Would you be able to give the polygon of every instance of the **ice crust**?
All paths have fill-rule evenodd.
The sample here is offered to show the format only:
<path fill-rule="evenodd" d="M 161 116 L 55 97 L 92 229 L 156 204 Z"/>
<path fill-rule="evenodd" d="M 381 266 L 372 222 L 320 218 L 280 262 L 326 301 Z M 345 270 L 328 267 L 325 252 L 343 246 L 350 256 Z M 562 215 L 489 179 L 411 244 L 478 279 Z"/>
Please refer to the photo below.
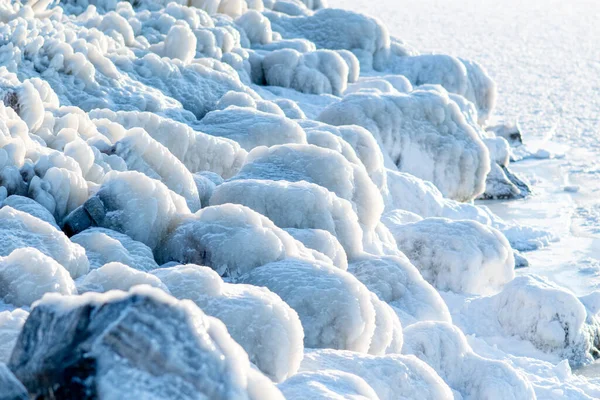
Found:
<path fill-rule="evenodd" d="M 530 188 L 509 170 L 510 143 L 487 126 L 494 113 L 497 86 L 478 62 L 442 54 L 424 54 L 389 33 L 380 20 L 351 11 L 328 8 L 323 0 L 61 0 L 18 0 L 0 5 L 0 381 L 14 398 L 87 391 L 104 400 L 131 397 L 154 399 L 427 399 L 542 399 L 550 387 L 583 399 L 600 394 L 598 383 L 573 377 L 570 368 L 591 363 L 599 355 L 600 327 L 598 292 L 582 298 L 535 275 L 515 272 L 522 259 L 518 252 L 538 248 L 556 240 L 551 233 L 506 222 L 472 200 L 526 196 Z"/>

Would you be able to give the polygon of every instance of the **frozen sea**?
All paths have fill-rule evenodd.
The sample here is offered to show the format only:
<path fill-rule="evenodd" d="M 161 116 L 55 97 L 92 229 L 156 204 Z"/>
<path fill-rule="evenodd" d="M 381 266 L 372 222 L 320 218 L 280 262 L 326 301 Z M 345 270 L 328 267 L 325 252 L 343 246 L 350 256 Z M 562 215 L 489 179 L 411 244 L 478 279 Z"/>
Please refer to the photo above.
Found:
<path fill-rule="evenodd" d="M 408 42 L 423 52 L 439 52 L 476 60 L 485 66 L 498 85 L 497 122 L 519 122 L 526 146 L 541 158 L 529 159 L 512 164 L 512 168 L 527 178 L 534 185 L 535 194 L 525 201 L 482 202 L 505 219 L 548 230 L 554 233 L 558 241 L 545 248 L 524 254 L 530 262 L 530 268 L 521 269 L 518 273 L 535 273 L 546 276 L 581 295 L 600 289 L 600 49 L 597 42 L 600 37 L 600 2 L 584 0 L 509 0 L 505 1 L 485 0 L 390 0 L 374 2 L 370 0 L 330 0 L 330 6 L 347 8 L 377 16 L 385 23 L 392 34 Z"/>

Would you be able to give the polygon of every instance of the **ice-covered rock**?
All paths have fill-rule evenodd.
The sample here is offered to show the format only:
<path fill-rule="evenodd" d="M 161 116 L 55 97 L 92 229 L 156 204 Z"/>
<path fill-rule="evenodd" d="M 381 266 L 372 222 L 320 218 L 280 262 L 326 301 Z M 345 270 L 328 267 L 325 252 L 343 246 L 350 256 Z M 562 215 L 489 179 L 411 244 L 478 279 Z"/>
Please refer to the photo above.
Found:
<path fill-rule="evenodd" d="M 217 318 L 224 323 L 233 339 L 242 346 L 248 354 L 250 361 L 275 382 L 283 381 L 297 372 L 303 356 L 303 343 L 304 333 L 297 313 L 285 303 L 275 294 L 264 288 L 241 284 L 232 284 L 223 282 L 216 272 L 208 268 L 195 265 L 184 265 L 174 267 L 157 269 L 151 273 L 160 279 L 168 288 L 173 296 L 179 299 L 190 299 L 195 303 L 207 314 Z"/>
<path fill-rule="evenodd" d="M 266 378 L 252 368 L 243 349 L 232 340 L 223 324 L 215 318 L 209 317 L 190 301 L 179 301 L 159 290 L 140 285 L 129 292 L 114 291 L 104 294 L 88 293 L 81 296 L 46 296 L 35 306 L 23 329 L 8 365 L 32 396 L 89 396 L 103 398 L 120 398 L 127 397 L 196 399 L 200 396 L 217 399 L 282 399 L 281 394 Z"/>
<path fill-rule="evenodd" d="M 216 110 L 209 113 L 198 124 L 199 129 L 209 134 L 234 140 L 239 143 L 242 148 L 249 151 L 258 146 L 272 146 L 277 144 L 294 143 L 306 143 L 306 137 L 304 131 L 296 122 L 285 117 L 245 107 L 231 106 L 223 110 Z"/>
<path fill-rule="evenodd" d="M 277 386 L 288 400 L 320 399 L 339 400 L 349 399 L 356 400 L 379 400 L 379 398 L 373 389 L 363 379 L 356 375 L 349 373 L 336 370 L 321 370 L 312 372 L 304 372 L 297 374 Z"/>
<path fill-rule="evenodd" d="M 503 285 L 514 279 L 514 257 L 508 240 L 497 230 L 474 221 L 453 221 L 441 218 L 428 218 L 414 223 L 396 223 L 388 218 L 384 220 L 394 237 L 399 248 L 419 270 L 424 278 L 439 290 L 450 290 L 460 293 L 487 294 L 499 291 Z"/>
<path fill-rule="evenodd" d="M 164 146 L 150 136 L 147 132 L 140 128 L 132 128 L 127 132 L 126 136 L 115 144 L 113 149 L 116 154 L 125 160 L 128 170 L 132 170 L 140 172 L 152 178 L 157 179 L 164 183 L 170 190 L 184 197 L 190 210 L 194 212 L 200 209 L 200 200 L 196 185 L 192 175 L 182 162 L 178 159 Z"/>
<path fill-rule="evenodd" d="M 414 356 L 396 355 L 375 356 L 346 351 L 325 349 L 321 350 L 306 351 L 301 367 L 301 371 L 311 371 L 336 370 L 356 375 L 364 380 L 376 393 L 380 400 L 389 400 L 401 398 L 406 399 L 454 399 L 452 392 L 448 386 L 432 368 Z"/>
<path fill-rule="evenodd" d="M 58 229 L 59 228 L 52 214 L 44 207 L 34 200 L 23 196 L 13 195 L 7 197 L 1 204 L 2 207 L 9 206 L 14 209 L 27 213 L 35 217 L 48 223 Z"/>
<path fill-rule="evenodd" d="M 421 320 L 432 320 L 449 322 L 451 318 L 448 308 L 438 293 L 430 284 L 425 281 L 419 272 L 404 255 L 394 256 L 379 256 L 365 255 L 349 264 L 348 271 L 352 274 L 380 299 L 392 306 L 405 326 Z"/>
<path fill-rule="evenodd" d="M 165 263 L 171 261 L 210 266 L 222 276 L 236 278 L 264 264 L 289 258 L 315 260 L 314 254 L 267 218 L 246 207 L 232 204 L 207 207 L 182 219 L 157 248 L 155 254 L 159 263 Z M 325 255 L 322 260 L 328 259 Z"/>
<path fill-rule="evenodd" d="M 379 192 L 362 165 L 351 163 L 340 153 L 312 145 L 289 145 L 273 146 L 269 148 L 259 147 L 249 153 L 246 163 L 233 179 L 255 179 L 297 182 L 302 180 L 322 186 L 338 196 L 351 202 L 363 229 L 363 243 L 369 244 L 374 241 L 375 232 L 383 207 L 383 201 Z"/>
<path fill-rule="evenodd" d="M 106 214 L 99 226 L 123 233 L 135 240 L 142 242 L 153 250 L 173 227 L 180 216 L 191 214 L 184 198 L 171 191 L 162 182 L 152 179 L 141 173 L 135 171 L 119 172 L 114 171 L 108 174 L 102 186 L 96 194 L 104 206 Z"/>
<path fill-rule="evenodd" d="M 127 291 L 132 287 L 138 285 L 147 285 L 161 289 L 168 293 L 169 292 L 165 285 L 155 276 L 145 272 L 137 270 L 124 264 L 117 262 L 111 262 L 91 271 L 86 275 L 78 279 L 76 283 L 77 289 L 80 294 L 88 292 L 94 292 L 103 293 L 112 290 L 120 290 Z"/>
<path fill-rule="evenodd" d="M 319 229 L 308 229 L 286 228 L 284 230 L 290 234 L 295 239 L 301 242 L 307 248 L 315 250 L 331 259 L 334 265 L 344 270 L 347 270 L 348 262 L 347 256 L 345 250 L 335 236 L 325 230 Z"/>
<path fill-rule="evenodd" d="M 142 128 L 154 139 L 163 145 L 193 173 L 203 171 L 210 171 L 228 178 L 237 172 L 246 158 L 246 153 L 235 141 L 216 137 L 199 132 L 184 124 L 149 112 L 122 111 L 114 112 L 107 109 L 90 111 L 91 118 L 99 126 L 99 130 L 109 138 L 111 143 L 115 143 L 125 136 L 125 129 L 130 129 L 136 127 Z"/>
<path fill-rule="evenodd" d="M 490 168 L 489 152 L 475 130 L 466 121 L 459 108 L 447 95 L 438 92 L 417 90 L 407 94 L 382 94 L 360 93 L 347 96 L 340 102 L 330 105 L 319 115 L 318 120 L 334 125 L 359 125 L 369 130 L 377 139 L 384 150 L 399 170 L 433 182 L 446 197 L 462 201 L 469 201 L 480 195 L 485 190 L 485 180 Z"/>
<path fill-rule="evenodd" d="M 270 86 L 281 86 L 287 88 L 292 88 L 300 92 L 314 94 L 329 94 L 340 96 L 346 89 L 349 78 L 349 67 L 346 61 L 339 53 L 329 50 L 321 50 L 305 53 L 301 53 L 293 49 L 282 49 L 271 52 L 264 57 L 262 64 L 266 84 Z"/>
<path fill-rule="evenodd" d="M 328 232 L 337 238 L 351 258 L 362 251 L 362 231 L 355 213 L 352 209 L 351 203 L 338 197 L 326 189 L 315 184 L 304 181 L 293 182 L 252 179 L 236 179 L 220 185 L 215 191 L 211 200 L 211 204 L 237 203 L 246 206 L 267 217 L 279 227 L 297 229 L 320 229 Z M 334 248 L 329 248 L 322 251 L 325 255 L 339 252 Z"/>
<path fill-rule="evenodd" d="M 264 286 L 276 294 L 298 313 L 304 329 L 304 343 L 306 347 L 345 349 L 364 352 L 368 351 L 375 329 L 375 310 L 372 304 L 369 290 L 350 274 L 332 266 L 320 263 L 288 259 L 267 264 L 257 268 L 240 278 L 241 282 L 257 286 Z"/>
<path fill-rule="evenodd" d="M 154 259 L 152 251 L 149 247 L 142 243 L 134 240 L 124 234 L 108 229 L 96 227 L 92 227 L 71 237 L 71 241 L 80 245 L 84 248 L 88 259 L 90 263 L 90 268 L 95 269 L 111 262 L 118 262 L 141 271 L 149 271 L 158 268 L 158 265 Z"/>
<path fill-rule="evenodd" d="M 54 292 L 66 295 L 77 294 L 75 284 L 68 271 L 55 260 L 35 249 L 36 248 L 17 248 L 5 257 L 0 257 L 0 297 L 3 302 L 19 307 L 28 307 L 46 293 Z"/>
<path fill-rule="evenodd" d="M 575 365 L 588 362 L 591 358 L 591 354 L 598 342 L 598 329 L 586 323 L 586 309 L 573 293 L 550 282 L 540 277 L 532 275 L 516 277 L 512 282 L 505 286 L 504 290 L 491 298 L 493 308 L 497 313 L 497 319 L 503 333 L 509 335 L 515 335 L 530 341 L 538 348 L 547 352 L 555 352 L 566 358 Z"/>
<path fill-rule="evenodd" d="M 52 258 L 64 267 L 68 271 L 72 278 L 76 278 L 88 272 L 89 268 L 89 262 L 82 247 L 70 241 L 65 234 L 46 222 L 31 215 L 8 206 L 4 206 L 0 211 L 0 256 L 9 256 L 15 249 L 31 247 Z"/>
<path fill-rule="evenodd" d="M 474 353 L 462 332 L 456 327 L 448 323 L 440 322 L 420 322 L 405 328 L 405 340 L 402 353 L 414 355 L 431 366 L 450 387 L 460 393 L 464 399 L 482 399 L 489 398 L 516 399 L 532 399 L 536 398 L 532 385 L 528 382 L 513 368 L 508 363 L 484 358 Z"/>

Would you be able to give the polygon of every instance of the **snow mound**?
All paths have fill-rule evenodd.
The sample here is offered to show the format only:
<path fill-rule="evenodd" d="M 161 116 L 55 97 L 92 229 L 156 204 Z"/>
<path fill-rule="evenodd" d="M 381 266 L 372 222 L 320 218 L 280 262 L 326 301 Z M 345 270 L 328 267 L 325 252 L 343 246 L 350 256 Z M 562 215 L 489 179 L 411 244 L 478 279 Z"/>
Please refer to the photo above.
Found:
<path fill-rule="evenodd" d="M 336 370 L 320 370 L 313 372 L 303 372 L 295 375 L 278 386 L 285 398 L 289 400 L 319 399 L 336 400 L 343 400 L 347 399 L 358 400 L 379 400 L 379 398 L 373 389 L 363 379 L 356 375 Z"/>
<path fill-rule="evenodd" d="M 304 181 L 322 186 L 338 196 L 351 202 L 363 229 L 363 243 L 369 244 L 374 241 L 375 232 L 383 209 L 383 201 L 379 192 L 362 165 L 350 163 L 344 156 L 337 152 L 312 145 L 298 145 L 291 144 L 285 145 L 273 146 L 269 148 L 261 147 L 255 149 L 249 153 L 246 163 L 233 179 L 257 179 L 295 182 Z"/>
<path fill-rule="evenodd" d="M 165 285 L 155 276 L 145 272 L 137 270 L 119 262 L 111 262 L 91 271 L 91 272 L 77 280 L 77 289 L 80 294 L 88 292 L 94 292 L 103 293 L 112 290 L 122 290 L 127 291 L 132 287 L 138 285 L 147 285 L 161 289 L 168 293 L 169 292 Z"/>
<path fill-rule="evenodd" d="M 591 358 L 590 354 L 597 343 L 597 333 L 586 322 L 587 315 L 585 306 L 571 292 L 537 276 L 528 275 L 515 278 L 512 282 L 505 286 L 504 290 L 492 298 L 492 304 L 497 313 L 497 320 L 502 330 L 505 335 L 515 335 L 532 342 L 534 346 L 546 352 L 555 352 L 566 358 L 575 365 L 589 362 Z"/>
<path fill-rule="evenodd" d="M 330 105 L 319 115 L 318 120 L 334 125 L 359 125 L 369 130 L 377 139 L 384 150 L 400 171 L 409 173 L 420 178 L 433 182 L 446 197 L 462 201 L 471 201 L 485 190 L 485 180 L 490 168 L 490 162 L 488 150 L 475 131 L 466 121 L 457 105 L 445 94 L 438 92 L 417 90 L 407 94 L 382 94 L 360 93 L 347 96 L 340 102 Z"/>
<path fill-rule="evenodd" d="M 93 111 L 89 114 L 93 121 L 112 143 L 115 143 L 125 135 L 125 130 L 137 127 L 144 129 L 150 136 L 168 149 L 176 157 L 181 161 L 190 172 L 212 171 L 228 179 L 238 171 L 246 157 L 246 152 L 234 141 L 205 134 L 195 130 L 185 124 L 171 120 L 149 112 L 120 111 L 116 112 L 105 109 Z"/>
<path fill-rule="evenodd" d="M 223 282 L 216 272 L 208 268 L 195 265 L 187 265 L 154 270 L 152 274 L 159 278 L 169 289 L 172 295 L 179 299 L 190 299 L 207 314 L 217 318 L 224 323 L 233 339 L 242 346 L 248 354 L 250 361 L 275 382 L 280 382 L 296 373 L 303 356 L 303 329 L 297 314 L 275 294 L 264 288 L 241 284 L 232 284 Z"/>
<path fill-rule="evenodd" d="M 462 332 L 456 327 L 448 323 L 440 322 L 419 322 L 404 329 L 405 339 L 402 353 L 414 355 L 431 366 L 450 387 L 460 393 L 464 399 L 482 399 L 489 398 L 516 399 L 531 399 L 536 397 L 532 386 L 514 369 L 508 363 L 484 358 L 474 353 Z"/>
<path fill-rule="evenodd" d="M 72 242 L 78 244 L 84 248 L 88 259 L 90 263 L 90 268 L 95 269 L 111 262 L 118 262 L 141 271 L 149 271 L 158 268 L 158 265 L 154 259 L 152 251 L 149 247 L 142 243 L 134 240 L 124 234 L 105 228 L 92 227 L 71 237 Z"/>
<path fill-rule="evenodd" d="M 507 239 L 497 230 L 474 221 L 453 221 L 441 218 L 427 218 L 421 221 L 405 224 L 398 224 L 389 219 L 383 221 L 393 234 L 399 248 L 419 270 L 424 278 L 439 290 L 451 290 L 458 293 L 487 294 L 495 293 L 514 278 L 514 256 Z"/>
<path fill-rule="evenodd" d="M 280 13 L 266 12 L 265 16 L 270 20 L 273 31 L 280 33 L 283 38 L 305 38 L 316 44 L 317 48 L 337 50 L 348 50 L 354 53 L 361 62 L 361 66 L 364 65 L 368 66 L 372 65 L 374 57 L 381 57 L 389 52 L 390 40 L 387 30 L 377 19 L 353 12 L 339 9 L 321 9 L 312 15 L 302 16 L 290 16 Z"/>
<path fill-rule="evenodd" d="M 104 294 L 88 293 L 81 296 L 46 296 L 36 305 L 26 323 L 9 362 L 8 366 L 29 391 L 30 395 L 43 396 L 51 394 L 59 398 L 75 390 L 103 398 L 121 398 L 126 397 L 195 399 L 200 396 L 217 399 L 283 399 L 282 395 L 266 378 L 252 368 L 243 349 L 232 340 L 223 324 L 215 318 L 209 317 L 190 301 L 178 301 L 160 290 L 146 286 L 139 286 L 128 292 L 113 291 Z"/>
<path fill-rule="evenodd" d="M 51 257 L 65 268 L 74 279 L 87 273 L 89 269 L 89 262 L 82 247 L 69 241 L 65 234 L 46 222 L 24 212 L 16 210 L 9 206 L 4 206 L 0 211 L 0 256 L 8 256 L 16 249 L 30 247 L 35 248 L 45 255 Z"/>
<path fill-rule="evenodd" d="M 143 243 L 153 250 L 167 234 L 179 215 L 190 214 L 190 210 L 182 197 L 171 191 L 160 181 L 152 179 L 141 173 L 135 171 L 119 172 L 113 171 L 107 175 L 103 184 L 96 195 L 104 205 L 105 215 L 99 225 L 125 234 L 135 240 Z"/>
<path fill-rule="evenodd" d="M 66 295 L 77 294 L 75 284 L 66 269 L 53 259 L 45 255 L 35 248 L 18 248 L 5 257 L 0 257 L 0 292 L 0 297 L 4 303 L 11 304 L 18 307 L 27 307 L 47 293 L 55 292 Z"/>
<path fill-rule="evenodd" d="M 224 183 L 218 187 L 211 198 L 211 204 L 215 205 L 229 203 L 242 204 L 267 217 L 276 225 L 281 228 L 306 229 L 320 229 L 328 232 L 336 238 L 350 256 L 354 256 L 362 251 L 362 232 L 358 219 L 349 202 L 338 197 L 324 188 L 315 184 L 304 181 L 293 182 L 251 179 L 237 179 Z M 338 249 L 325 247 L 322 253 L 326 254 L 336 254 Z"/>
<path fill-rule="evenodd" d="M 453 399 L 452 391 L 437 374 L 432 368 L 414 356 L 396 355 L 375 356 L 346 351 L 324 349 L 307 351 L 301 366 L 301 371 L 313 371 L 334 370 L 356 375 L 364 380 L 376 393 L 380 400 L 389 400 L 401 398 L 406 399 Z"/>
<path fill-rule="evenodd" d="M 329 94 L 340 96 L 346 89 L 349 78 L 349 67 L 346 61 L 339 53 L 329 50 L 319 50 L 305 53 L 301 53 L 293 49 L 281 49 L 269 53 L 261 60 L 266 84 L 270 86 L 279 86 L 287 88 L 291 88 L 303 93 L 316 94 Z"/>
<path fill-rule="evenodd" d="M 207 114 L 198 125 L 199 129 L 214 136 L 223 137 L 234 140 L 239 143 L 242 148 L 249 151 L 258 146 L 272 146 L 277 144 L 294 143 L 306 143 L 306 137 L 304 132 L 296 122 L 283 116 L 264 112 L 246 107 L 230 106 L 223 110 L 216 110 Z"/>
<path fill-rule="evenodd" d="M 7 197 L 1 204 L 2 207 L 9 206 L 14 209 L 31 215 L 39 219 L 48 223 L 57 229 L 59 229 L 55 219 L 51 213 L 44 207 L 39 203 L 34 200 L 27 197 L 17 195 L 13 195 Z"/>
<path fill-rule="evenodd" d="M 419 272 L 404 255 L 392 256 L 380 256 L 364 255 L 361 259 L 355 260 L 349 264 L 348 271 L 352 274 L 380 299 L 391 306 L 397 314 L 405 327 L 419 320 L 432 320 L 450 322 L 450 314 L 446 305 L 438 293 L 430 284 L 425 281 Z"/>
<path fill-rule="evenodd" d="M 349 273 L 322 263 L 288 259 L 267 264 L 257 268 L 240 278 L 241 282 L 257 286 L 264 286 L 276 294 L 298 313 L 304 329 L 304 343 L 306 347 L 346 349 L 363 352 L 368 351 L 375 329 L 375 312 L 368 289 Z"/>
<path fill-rule="evenodd" d="M 265 217 L 246 207 L 232 204 L 225 204 L 205 208 L 184 218 L 171 231 L 157 249 L 155 254 L 159 263 L 174 261 L 185 264 L 194 264 L 210 266 L 222 276 L 236 278 L 264 264 L 289 258 L 314 260 L 314 254 Z M 322 259 L 327 260 L 326 256 L 321 255 Z M 237 249 L 233 253 L 230 249 Z"/>
<path fill-rule="evenodd" d="M 126 162 L 128 170 L 140 172 L 147 176 L 161 181 L 171 190 L 185 198 L 189 209 L 194 212 L 200 209 L 200 200 L 196 185 L 193 176 L 185 166 L 164 146 L 154 139 L 146 132 L 140 128 L 132 128 L 127 133 L 125 137 L 117 142 L 113 148 L 114 153 L 119 156 Z"/>
<path fill-rule="evenodd" d="M 325 230 L 319 229 L 307 229 L 285 228 L 284 230 L 288 233 L 295 239 L 302 243 L 306 247 L 314 250 L 328 257 L 335 266 L 343 270 L 347 270 L 348 264 L 347 256 L 345 250 L 335 236 Z"/>

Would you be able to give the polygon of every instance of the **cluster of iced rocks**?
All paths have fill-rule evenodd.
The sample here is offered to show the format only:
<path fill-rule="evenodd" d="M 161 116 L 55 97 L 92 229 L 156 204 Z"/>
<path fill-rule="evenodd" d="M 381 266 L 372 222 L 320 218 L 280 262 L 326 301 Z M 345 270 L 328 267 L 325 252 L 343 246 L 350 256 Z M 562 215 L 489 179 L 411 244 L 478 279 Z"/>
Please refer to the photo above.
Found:
<path fill-rule="evenodd" d="M 507 169 L 511 152 L 507 139 L 485 129 L 494 110 L 495 84 L 478 63 L 445 55 L 424 55 L 390 34 L 376 18 L 328 7 L 320 0 L 15 0 L 0 4 L 0 399 L 52 398 L 111 399 L 527 399 L 577 394 L 591 398 L 599 394 L 569 368 L 593 361 L 600 341 L 600 295 L 580 298 L 534 275 L 515 277 L 515 267 L 527 262 L 519 253 L 547 244 L 553 238 L 548 233 L 508 224 L 471 201 L 478 198 L 513 198 L 526 195 L 529 188 Z"/>

